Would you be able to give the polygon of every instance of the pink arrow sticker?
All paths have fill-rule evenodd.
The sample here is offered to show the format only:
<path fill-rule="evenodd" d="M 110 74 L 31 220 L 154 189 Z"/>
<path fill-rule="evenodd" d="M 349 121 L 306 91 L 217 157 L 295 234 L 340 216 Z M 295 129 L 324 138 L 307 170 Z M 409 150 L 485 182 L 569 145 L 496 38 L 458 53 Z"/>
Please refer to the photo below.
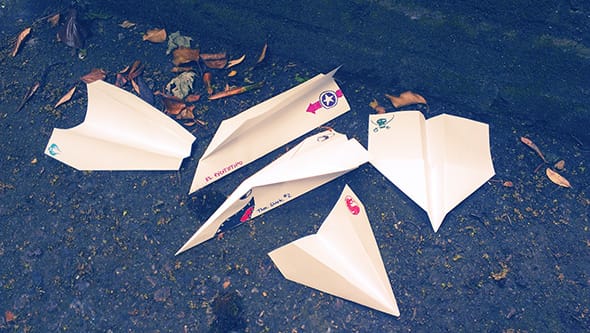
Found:
<path fill-rule="evenodd" d="M 338 99 L 344 96 L 341 90 L 339 89 L 336 91 L 327 90 L 329 91 L 323 91 L 319 96 L 318 101 L 309 104 L 308 108 L 305 111 L 315 114 L 318 109 L 323 108 L 327 109 L 335 107 L 338 103 Z"/>

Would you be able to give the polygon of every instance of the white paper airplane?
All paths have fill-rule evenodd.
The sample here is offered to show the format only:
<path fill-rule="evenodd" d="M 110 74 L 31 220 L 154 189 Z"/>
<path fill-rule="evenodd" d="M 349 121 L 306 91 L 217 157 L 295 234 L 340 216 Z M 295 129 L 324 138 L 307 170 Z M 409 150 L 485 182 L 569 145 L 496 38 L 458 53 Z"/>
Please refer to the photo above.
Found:
<path fill-rule="evenodd" d="M 271 258 L 285 278 L 316 289 L 369 307 L 396 316 L 400 315 L 399 309 L 373 233 L 363 205 L 350 188 L 346 186 L 336 204 L 316 234 L 300 238 L 269 253 Z"/>
<path fill-rule="evenodd" d="M 45 154 L 79 170 L 178 170 L 184 158 L 190 155 L 192 144 L 195 138 L 179 124 L 135 95 L 99 79 L 87 85 L 88 95 L 88 103 L 86 117 L 82 123 L 70 129 L 54 129 L 45 150 Z"/>
<path fill-rule="evenodd" d="M 199 161 L 189 193 L 194 192 L 242 167 L 334 118 L 350 110 L 348 102 L 333 78 L 336 69 L 327 74 L 320 74 L 309 80 L 297 86 L 244 111 L 237 115 L 222 122 L 208 147 Z"/>
<path fill-rule="evenodd" d="M 309 137 L 280 157 L 243 182 L 183 246 L 176 254 L 179 254 L 215 236 L 222 229 L 222 224 L 231 217 L 242 211 L 236 223 L 232 222 L 226 222 L 233 225 L 246 221 L 283 204 L 311 190 L 356 168 L 367 161 L 368 156 L 366 149 L 355 140 L 349 139 L 343 134 L 328 130 Z"/>
<path fill-rule="evenodd" d="M 422 208 L 426 211 L 435 232 L 439 229 L 446 214 L 476 190 L 495 174 L 490 152 L 489 133 L 487 124 L 455 116 L 444 114 L 426 120 L 420 111 L 401 111 L 382 114 L 370 115 L 369 124 L 368 146 L 370 163 Z"/>

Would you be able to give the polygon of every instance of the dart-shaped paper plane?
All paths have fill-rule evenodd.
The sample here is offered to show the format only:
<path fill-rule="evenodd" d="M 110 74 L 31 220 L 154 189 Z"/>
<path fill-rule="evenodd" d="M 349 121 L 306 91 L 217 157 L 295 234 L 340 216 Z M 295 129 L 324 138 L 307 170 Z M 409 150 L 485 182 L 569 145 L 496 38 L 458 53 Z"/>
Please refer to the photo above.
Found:
<path fill-rule="evenodd" d="M 426 120 L 420 111 L 401 111 L 382 114 L 370 115 L 369 122 L 368 147 L 370 163 L 422 208 L 426 211 L 435 232 L 439 229 L 446 214 L 476 190 L 495 174 L 490 151 L 488 124 L 446 114 L 442 114 Z"/>
<path fill-rule="evenodd" d="M 46 154 L 79 170 L 178 170 L 184 158 L 190 155 L 192 143 L 195 139 L 189 132 L 176 122 L 138 97 L 122 89 L 101 80 L 87 84 L 88 97 L 87 113 L 82 123 L 70 129 L 54 129 L 45 150 Z"/>
<path fill-rule="evenodd" d="M 341 90 L 332 77 L 337 69 L 327 74 L 320 74 L 297 86 L 250 108 L 231 118 L 223 120 L 198 164 L 189 193 L 193 192 L 225 176 L 334 118 L 350 110 L 349 105 Z"/>
<path fill-rule="evenodd" d="M 356 168 L 367 161 L 367 150 L 354 139 L 349 139 L 344 135 L 331 130 L 327 130 L 309 137 L 277 159 L 240 184 L 237 188 L 218 209 L 176 253 L 178 254 L 214 237 L 217 233 L 227 229 L 227 223 L 233 226 L 236 219 L 227 220 L 241 211 L 237 224 L 241 223 L 288 202 L 297 197 Z"/>
<path fill-rule="evenodd" d="M 366 306 L 396 316 L 400 315 L 397 303 L 364 207 L 356 195 L 346 186 L 336 204 L 316 234 L 303 237 L 272 251 L 268 254 L 285 278 L 319 290 Z"/>

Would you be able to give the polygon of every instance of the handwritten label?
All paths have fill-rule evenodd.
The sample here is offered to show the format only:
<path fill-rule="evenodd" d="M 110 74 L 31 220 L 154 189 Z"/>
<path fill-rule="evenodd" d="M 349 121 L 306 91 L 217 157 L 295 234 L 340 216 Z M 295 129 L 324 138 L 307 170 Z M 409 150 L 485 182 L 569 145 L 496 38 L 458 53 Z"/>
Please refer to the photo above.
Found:
<path fill-rule="evenodd" d="M 243 165 L 243 161 L 238 161 L 227 166 L 222 169 L 217 171 L 211 175 L 205 177 L 205 182 L 209 182 L 215 179 L 223 176 L 226 174 L 235 170 Z"/>

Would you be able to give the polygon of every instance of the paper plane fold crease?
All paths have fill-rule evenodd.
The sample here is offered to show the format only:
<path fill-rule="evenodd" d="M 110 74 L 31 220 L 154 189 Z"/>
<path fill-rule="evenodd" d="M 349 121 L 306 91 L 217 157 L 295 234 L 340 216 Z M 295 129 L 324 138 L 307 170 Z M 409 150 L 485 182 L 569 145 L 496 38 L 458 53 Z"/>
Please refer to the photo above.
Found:
<path fill-rule="evenodd" d="M 88 104 L 86 116 L 82 123 L 70 129 L 54 129 L 45 150 L 46 154 L 79 170 L 177 170 L 185 157 L 190 155 L 192 144 L 195 139 L 188 131 L 169 117 L 134 95 L 102 80 L 87 84 L 88 96 Z"/>
<path fill-rule="evenodd" d="M 369 307 L 396 316 L 400 315 L 397 303 L 364 207 L 356 195 L 346 186 L 336 204 L 316 234 L 303 237 L 272 251 L 268 254 L 285 278 L 316 289 Z"/>
<path fill-rule="evenodd" d="M 200 159 L 191 185 L 189 193 L 194 192 L 223 177 L 334 118 L 350 110 L 348 102 L 333 78 L 336 69 L 327 74 L 320 74 L 297 86 L 248 109 L 231 118 L 222 121 L 209 145 Z"/>
<path fill-rule="evenodd" d="M 370 163 L 417 204 L 426 211 L 435 232 L 438 230 L 448 212 L 470 195 L 495 174 L 490 149 L 488 124 L 446 114 L 442 114 L 426 120 L 420 111 L 402 111 L 382 114 L 370 115 L 368 145 Z"/>
<path fill-rule="evenodd" d="M 239 224 L 264 213 L 285 203 L 356 168 L 368 160 L 366 149 L 354 139 L 347 139 L 346 135 L 327 130 L 308 137 L 292 149 L 241 183 L 229 197 L 181 248 L 176 254 L 183 252 L 215 236 L 227 224 L 235 222 L 225 221 L 242 211 L 242 215 L 232 219 Z"/>

